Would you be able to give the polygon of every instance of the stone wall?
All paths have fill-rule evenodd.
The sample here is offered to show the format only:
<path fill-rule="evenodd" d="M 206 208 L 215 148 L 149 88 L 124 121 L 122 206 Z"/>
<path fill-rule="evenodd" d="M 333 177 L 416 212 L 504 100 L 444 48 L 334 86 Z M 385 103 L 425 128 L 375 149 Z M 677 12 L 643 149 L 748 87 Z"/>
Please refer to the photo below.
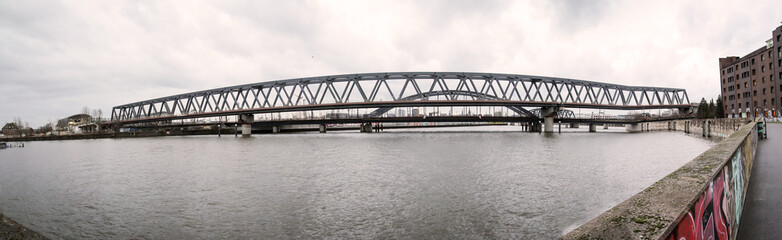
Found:
<path fill-rule="evenodd" d="M 567 234 L 561 239 L 677 239 L 682 236 L 691 239 L 706 239 L 710 236 L 717 236 L 721 239 L 734 239 L 738 228 L 741 211 L 757 144 L 756 121 L 742 126 L 731 135 L 680 168 L 649 187 Z"/>

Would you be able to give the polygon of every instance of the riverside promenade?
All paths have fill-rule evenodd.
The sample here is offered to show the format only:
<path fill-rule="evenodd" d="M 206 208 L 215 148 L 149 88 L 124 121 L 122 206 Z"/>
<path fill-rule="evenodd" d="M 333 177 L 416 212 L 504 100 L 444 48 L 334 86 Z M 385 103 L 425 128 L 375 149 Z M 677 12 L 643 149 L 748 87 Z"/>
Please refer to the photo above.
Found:
<path fill-rule="evenodd" d="M 778 239 L 782 234 L 782 208 L 780 208 L 780 202 L 782 195 L 782 124 L 778 124 L 770 123 L 769 128 L 768 139 L 763 140 L 758 142 L 757 157 L 753 167 L 751 180 L 748 187 L 744 213 L 741 218 L 738 234 L 738 239 Z"/>

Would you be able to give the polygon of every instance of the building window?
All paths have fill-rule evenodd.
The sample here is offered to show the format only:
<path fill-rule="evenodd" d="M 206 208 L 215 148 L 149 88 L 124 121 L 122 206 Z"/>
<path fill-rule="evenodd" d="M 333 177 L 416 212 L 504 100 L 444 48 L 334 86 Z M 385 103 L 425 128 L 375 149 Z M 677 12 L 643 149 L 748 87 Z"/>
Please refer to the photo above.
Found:
<path fill-rule="evenodd" d="M 758 106 L 757 101 L 753 101 L 753 106 Z M 749 105 L 748 104 L 748 106 L 749 106 Z"/>
<path fill-rule="evenodd" d="M 740 102 L 738 105 L 739 110 L 740 109 L 742 108 L 742 104 Z"/>
<path fill-rule="evenodd" d="M 764 108 L 767 104 L 767 100 L 764 99 L 763 102 L 763 103 Z"/>
<path fill-rule="evenodd" d="M 770 87 L 770 93 L 772 93 L 773 95 L 774 91 L 774 87 L 772 87 L 774 86 Z"/>
<path fill-rule="evenodd" d="M 765 82 L 765 77 L 762 77 L 761 85 L 762 84 L 766 83 Z"/>
<path fill-rule="evenodd" d="M 761 53 L 761 61 L 764 61 L 765 59 L 765 55 L 762 55 Z"/>
<path fill-rule="evenodd" d="M 765 72 L 765 65 L 763 66 L 761 66 L 761 73 Z"/>
<path fill-rule="evenodd" d="M 763 88 L 762 90 L 762 94 L 765 95 L 766 95 L 766 88 Z"/>
<path fill-rule="evenodd" d="M 757 90 L 754 90 L 753 92 L 753 96 L 757 96 Z"/>
<path fill-rule="evenodd" d="M 757 85 L 756 80 L 753 80 L 753 86 L 756 86 Z"/>
<path fill-rule="evenodd" d="M 751 64 L 754 65 L 755 63 L 755 58 L 752 58 L 751 60 Z"/>
<path fill-rule="evenodd" d="M 751 71 L 753 76 L 756 75 L 756 69 L 752 69 Z"/>

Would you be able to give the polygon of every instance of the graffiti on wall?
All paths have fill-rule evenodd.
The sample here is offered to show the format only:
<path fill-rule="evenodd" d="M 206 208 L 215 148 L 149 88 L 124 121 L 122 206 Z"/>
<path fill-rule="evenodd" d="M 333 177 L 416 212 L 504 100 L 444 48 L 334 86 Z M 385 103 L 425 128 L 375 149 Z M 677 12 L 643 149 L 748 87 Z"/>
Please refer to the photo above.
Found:
<path fill-rule="evenodd" d="M 747 186 L 753 161 L 753 155 L 757 142 L 757 135 L 749 134 L 730 159 L 710 182 L 707 188 L 701 194 L 683 218 L 677 223 L 675 228 L 666 239 L 670 240 L 711 239 L 730 239 L 738 229 L 739 221 L 742 211 L 745 190 Z M 753 127 L 752 133 L 756 132 Z"/>

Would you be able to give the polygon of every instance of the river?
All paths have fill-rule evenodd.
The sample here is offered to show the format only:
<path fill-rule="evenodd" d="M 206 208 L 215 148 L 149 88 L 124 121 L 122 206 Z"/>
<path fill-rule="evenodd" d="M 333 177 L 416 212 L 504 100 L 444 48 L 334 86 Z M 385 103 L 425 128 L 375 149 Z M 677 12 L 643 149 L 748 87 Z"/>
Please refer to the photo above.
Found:
<path fill-rule="evenodd" d="M 515 126 L 485 126 L 477 127 L 389 130 L 382 133 L 334 132 L 254 135 L 250 138 L 227 136 L 194 136 L 30 142 L 23 147 L 0 150 L 0 212 L 24 225 L 53 239 L 288 239 L 292 238 L 341 239 L 369 238 L 414 239 L 494 238 L 554 239 L 582 224 L 655 182 L 711 147 L 715 143 L 676 132 L 626 133 L 619 128 L 587 133 L 584 127 L 559 134 L 528 133 Z"/>

